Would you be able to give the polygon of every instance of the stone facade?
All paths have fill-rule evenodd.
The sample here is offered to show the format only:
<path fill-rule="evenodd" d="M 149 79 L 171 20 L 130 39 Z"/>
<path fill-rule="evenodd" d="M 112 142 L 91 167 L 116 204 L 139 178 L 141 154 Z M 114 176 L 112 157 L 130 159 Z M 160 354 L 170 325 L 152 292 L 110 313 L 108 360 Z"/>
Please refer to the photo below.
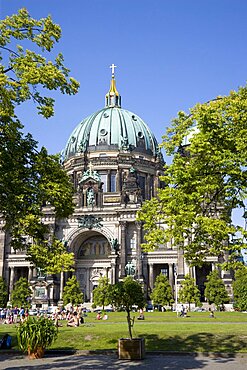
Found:
<path fill-rule="evenodd" d="M 211 258 L 204 269 L 189 268 L 184 259 L 182 250 L 172 248 L 169 244 L 161 246 L 156 252 L 142 253 L 141 247 L 144 237 L 142 226 L 136 219 L 136 214 L 143 201 L 156 195 L 160 184 L 159 176 L 163 170 L 163 159 L 159 151 L 157 143 L 146 125 L 135 115 L 128 111 L 122 111 L 119 105 L 121 100 L 116 90 L 114 76 L 107 97 L 106 108 L 100 112 L 100 118 L 97 122 L 97 133 L 94 127 L 96 113 L 80 124 L 85 128 L 78 144 L 79 135 L 73 134 L 69 139 L 65 152 L 63 165 L 74 186 L 75 192 L 74 196 L 75 208 L 74 214 L 70 218 L 62 220 L 55 226 L 54 211 L 48 206 L 44 208 L 44 222 L 54 229 L 58 238 L 66 244 L 68 251 L 72 251 L 75 256 L 75 274 L 82 290 L 85 301 L 92 302 L 92 293 L 101 276 L 107 276 L 112 284 L 122 279 L 128 274 L 132 275 L 143 284 L 147 301 L 154 286 L 156 276 L 163 272 L 167 277 L 175 292 L 175 283 L 179 285 L 185 274 L 190 273 L 197 281 L 203 297 L 204 285 L 206 274 L 214 268 L 217 258 Z M 33 290 L 32 303 L 38 306 L 56 304 L 62 299 L 62 293 L 64 285 L 71 274 L 67 273 L 51 276 L 45 276 L 27 261 L 24 253 L 14 251 L 10 246 L 10 237 L 2 231 L 4 224 L 2 220 L 0 232 L 0 275 L 4 276 L 11 292 L 16 281 L 22 276 L 28 279 Z"/>

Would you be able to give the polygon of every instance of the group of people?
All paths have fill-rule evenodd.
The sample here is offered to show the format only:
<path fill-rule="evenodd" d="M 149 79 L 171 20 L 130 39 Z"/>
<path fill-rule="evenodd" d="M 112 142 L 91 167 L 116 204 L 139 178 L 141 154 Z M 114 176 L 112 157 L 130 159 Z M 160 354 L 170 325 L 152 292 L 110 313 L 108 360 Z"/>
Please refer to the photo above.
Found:
<path fill-rule="evenodd" d="M 86 316 L 86 315 L 82 308 L 78 306 L 74 307 L 72 305 L 69 309 L 65 310 L 60 310 L 58 307 L 54 315 L 54 319 L 56 327 L 57 326 L 62 326 L 60 320 L 67 320 L 67 326 L 72 327 L 78 327 L 79 325 L 84 323 L 84 316 Z"/>
<path fill-rule="evenodd" d="M 108 316 L 105 312 L 103 316 L 101 316 L 101 312 L 98 312 L 96 316 L 97 321 L 98 320 L 102 320 L 100 319 L 105 320 L 109 319 L 108 318 Z"/>
<path fill-rule="evenodd" d="M 61 321 L 66 319 L 67 323 L 67 326 L 72 326 L 76 327 L 84 323 L 84 317 L 86 315 L 82 308 L 78 306 L 74 307 L 72 306 L 67 309 L 63 309 L 57 308 L 50 314 L 46 313 L 42 316 L 50 318 L 54 323 L 57 327 L 62 326 Z M 14 324 L 22 322 L 27 319 L 29 315 L 29 310 L 26 308 L 22 308 L 15 307 L 13 308 L 0 309 L 0 321 L 4 324 Z M 41 315 L 39 311 L 34 315 L 39 318 Z"/>
<path fill-rule="evenodd" d="M 3 324 L 15 324 L 18 322 L 23 322 L 28 316 L 28 309 L 24 309 L 23 307 L 19 308 L 17 307 L 13 307 L 15 308 L 11 308 L 1 309 L 0 312 L 0 319 L 1 319 Z"/>

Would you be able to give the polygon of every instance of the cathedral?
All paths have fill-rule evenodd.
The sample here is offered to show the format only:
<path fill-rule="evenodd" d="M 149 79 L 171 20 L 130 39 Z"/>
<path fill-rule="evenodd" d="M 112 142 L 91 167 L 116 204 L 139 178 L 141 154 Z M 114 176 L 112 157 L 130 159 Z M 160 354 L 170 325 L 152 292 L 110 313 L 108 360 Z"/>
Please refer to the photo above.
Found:
<path fill-rule="evenodd" d="M 156 196 L 158 188 L 161 186 L 159 178 L 163 170 L 164 161 L 156 139 L 149 127 L 137 114 L 122 108 L 120 95 L 116 87 L 115 66 L 111 65 L 112 73 L 109 91 L 106 95 L 104 108 L 90 115 L 77 125 L 71 134 L 62 153 L 62 163 L 74 186 L 74 197 L 75 209 L 70 218 L 61 220 L 59 224 L 55 224 L 54 212 L 48 204 L 44 209 L 44 221 L 52 229 L 56 228 L 57 237 L 63 240 L 68 250 L 75 254 L 74 273 L 63 272 L 58 275 L 44 275 L 27 260 L 23 251 L 14 251 L 10 246 L 8 237 L 0 228 L 0 274 L 6 279 L 10 294 L 15 283 L 20 277 L 27 277 L 33 292 L 32 304 L 41 307 L 57 304 L 62 298 L 63 288 L 71 274 L 76 275 L 86 302 L 92 302 L 92 291 L 98 285 L 99 277 L 106 276 L 112 284 L 123 279 L 126 275 L 131 275 L 142 284 L 148 302 L 157 275 L 161 273 L 167 276 L 174 292 L 185 275 L 189 273 L 195 278 L 203 299 L 205 276 L 214 269 L 218 259 L 211 257 L 202 268 L 189 267 L 183 257 L 183 251 L 173 247 L 169 244 L 160 246 L 156 251 L 145 253 L 140 249 L 144 238 L 142 224 L 136 220 L 136 214 L 144 201 Z M 225 273 L 224 279 L 226 286 L 230 284 L 230 277 Z"/>

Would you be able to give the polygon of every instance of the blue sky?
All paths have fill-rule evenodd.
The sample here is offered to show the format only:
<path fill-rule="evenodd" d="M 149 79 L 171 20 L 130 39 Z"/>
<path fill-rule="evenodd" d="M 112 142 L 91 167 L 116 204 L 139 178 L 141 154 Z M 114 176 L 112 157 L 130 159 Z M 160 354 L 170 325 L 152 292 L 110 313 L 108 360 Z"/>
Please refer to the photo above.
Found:
<path fill-rule="evenodd" d="M 18 111 L 27 130 L 52 153 L 60 151 L 64 146 L 73 128 L 86 116 L 103 107 L 105 94 L 108 90 L 111 75 L 109 66 L 113 63 L 117 64 L 116 74 L 117 86 L 122 98 L 122 107 L 135 112 L 149 125 L 159 141 L 179 110 L 187 110 L 198 102 L 204 102 L 218 95 L 228 94 L 231 89 L 236 89 L 246 83 L 247 39 L 247 0 L 122 0 L 117 1 L 109 0 L 0 0 L 1 19 L 16 12 L 19 8 L 26 7 L 34 18 L 44 17 L 50 14 L 56 23 L 60 24 L 62 31 L 62 38 L 53 53 L 63 52 L 65 59 L 65 64 L 71 69 L 71 73 L 81 84 L 79 93 L 72 97 L 56 94 L 56 115 L 48 121 L 36 116 L 32 101 Z"/>
<path fill-rule="evenodd" d="M 234 90 L 246 84 L 247 38 L 247 0 L 241 0 L 109 0 L 0 0 L 0 8 L 1 18 L 16 13 L 19 8 L 26 7 L 34 18 L 44 17 L 50 14 L 55 22 L 62 27 L 62 39 L 54 50 L 54 55 L 59 52 L 63 53 L 66 65 L 71 69 L 71 73 L 81 84 L 79 93 L 72 97 L 56 94 L 55 116 L 47 121 L 37 116 L 32 102 L 28 102 L 17 110 L 26 130 L 32 133 L 35 139 L 52 153 L 56 153 L 63 149 L 72 130 L 82 119 L 104 106 L 104 97 L 109 88 L 111 73 L 109 66 L 114 62 L 117 66 L 116 73 L 117 87 L 122 97 L 122 107 L 131 110 L 142 118 L 149 126 L 159 141 L 172 120 L 180 110 L 187 111 L 198 102 L 205 102 L 219 95 L 228 94 L 230 90 Z"/>

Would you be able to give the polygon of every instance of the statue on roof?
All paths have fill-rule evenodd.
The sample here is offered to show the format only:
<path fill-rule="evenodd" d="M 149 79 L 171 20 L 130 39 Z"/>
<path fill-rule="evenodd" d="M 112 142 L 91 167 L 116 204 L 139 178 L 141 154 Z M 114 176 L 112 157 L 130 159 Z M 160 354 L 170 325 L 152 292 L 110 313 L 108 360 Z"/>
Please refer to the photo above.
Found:
<path fill-rule="evenodd" d="M 88 189 L 87 192 L 87 205 L 90 206 L 94 206 L 95 204 L 95 200 L 94 191 L 92 187 Z"/>
<path fill-rule="evenodd" d="M 98 175 L 97 171 L 92 170 L 92 165 L 90 164 L 88 169 L 84 172 L 83 173 L 81 179 L 79 180 L 79 184 L 86 182 L 87 180 L 91 178 L 92 179 L 96 181 L 94 182 L 101 182 L 101 178 L 99 174 Z"/>

